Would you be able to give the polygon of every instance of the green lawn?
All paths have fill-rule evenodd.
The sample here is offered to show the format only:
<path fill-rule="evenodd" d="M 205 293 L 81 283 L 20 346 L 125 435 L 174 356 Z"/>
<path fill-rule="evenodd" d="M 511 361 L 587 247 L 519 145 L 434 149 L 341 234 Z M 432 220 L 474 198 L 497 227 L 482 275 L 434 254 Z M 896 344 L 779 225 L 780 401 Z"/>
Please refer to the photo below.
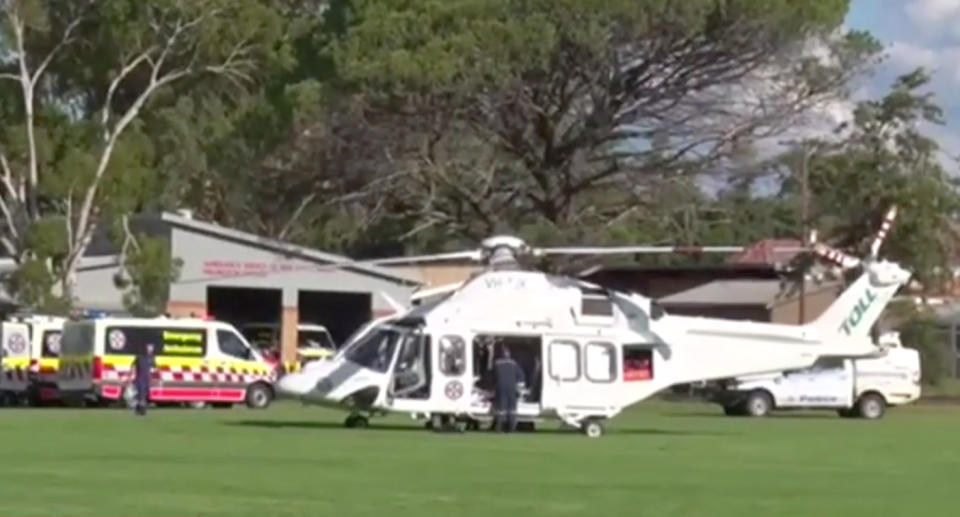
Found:
<path fill-rule="evenodd" d="M 373 422 L 381 429 L 347 430 L 339 427 L 343 415 L 292 405 L 278 405 L 266 410 L 158 410 L 141 419 L 120 410 L 13 409 L 0 411 L 0 515 L 63 516 L 212 516 L 317 515 L 436 516 L 549 515 L 763 517 L 780 515 L 861 516 L 956 515 L 957 476 L 960 472 L 960 407 L 922 406 L 893 410 L 881 421 L 842 420 L 829 413 L 785 414 L 761 420 L 722 417 L 716 408 L 694 404 L 654 402 L 627 413 L 610 425 L 606 436 L 595 441 L 574 433 L 546 431 L 525 435 L 504 436 L 482 433 L 447 435 L 427 433 L 406 417 Z"/>

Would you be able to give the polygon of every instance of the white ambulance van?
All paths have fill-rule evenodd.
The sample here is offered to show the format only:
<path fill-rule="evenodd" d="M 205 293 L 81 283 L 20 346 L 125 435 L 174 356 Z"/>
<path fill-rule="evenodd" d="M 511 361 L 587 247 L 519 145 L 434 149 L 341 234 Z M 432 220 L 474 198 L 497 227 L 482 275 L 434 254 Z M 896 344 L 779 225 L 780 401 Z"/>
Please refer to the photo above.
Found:
<path fill-rule="evenodd" d="M 76 403 L 82 400 L 103 403 L 130 401 L 135 393 L 132 378 L 136 351 L 149 344 L 154 346 L 155 366 L 152 376 L 150 398 L 154 403 L 189 404 L 208 403 L 221 408 L 241 402 L 252 408 L 265 409 L 274 398 L 274 386 L 277 376 L 276 368 L 265 361 L 231 325 L 223 322 L 197 319 L 149 319 L 108 317 L 67 323 L 63 329 L 58 385 L 62 398 Z"/>
<path fill-rule="evenodd" d="M 896 332 L 883 334 L 878 342 L 888 350 L 882 357 L 858 359 L 822 358 L 810 368 L 770 374 L 746 376 L 714 383 L 707 390 L 707 399 L 721 405 L 727 415 L 765 416 L 775 409 L 833 409 L 841 416 L 875 419 L 883 416 L 887 407 L 903 405 L 916 401 L 921 395 L 921 368 L 918 350 L 903 347 Z"/>
<path fill-rule="evenodd" d="M 16 317 L 12 320 L 27 324 L 29 330 L 30 350 L 30 357 L 28 377 L 27 396 L 30 405 L 40 405 L 58 400 L 57 383 L 57 373 L 59 366 L 60 340 L 63 326 L 67 318 L 55 316 L 33 315 Z"/>
<path fill-rule="evenodd" d="M 30 358 L 29 328 L 25 323 L 5 321 L 0 324 L 0 353 L 2 357 L 0 361 L 0 403 L 7 405 L 19 404 L 25 399 L 29 382 L 28 375 Z"/>

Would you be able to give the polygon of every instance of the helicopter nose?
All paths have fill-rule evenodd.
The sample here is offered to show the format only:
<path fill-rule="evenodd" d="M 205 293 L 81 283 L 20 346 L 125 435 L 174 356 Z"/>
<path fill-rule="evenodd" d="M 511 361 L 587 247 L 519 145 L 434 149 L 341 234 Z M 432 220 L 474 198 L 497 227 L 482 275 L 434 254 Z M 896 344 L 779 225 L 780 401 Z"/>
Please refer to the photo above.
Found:
<path fill-rule="evenodd" d="M 311 377 L 300 373 L 290 373 L 282 377 L 277 384 L 277 390 L 279 394 L 283 395 L 296 397 L 305 395 L 310 392 L 316 383 Z"/>

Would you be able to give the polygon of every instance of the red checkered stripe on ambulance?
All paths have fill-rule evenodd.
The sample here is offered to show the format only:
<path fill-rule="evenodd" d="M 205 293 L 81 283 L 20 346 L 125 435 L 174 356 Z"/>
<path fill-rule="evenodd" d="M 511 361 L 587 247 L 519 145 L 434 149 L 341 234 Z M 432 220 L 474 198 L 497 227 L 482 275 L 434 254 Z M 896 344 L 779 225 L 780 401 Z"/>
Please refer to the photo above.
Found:
<path fill-rule="evenodd" d="M 245 384 L 250 384 L 262 380 L 270 380 L 270 373 L 267 369 L 238 366 L 214 367 L 202 365 L 196 366 L 172 364 L 159 365 L 154 374 L 154 378 L 167 382 L 199 382 Z"/>

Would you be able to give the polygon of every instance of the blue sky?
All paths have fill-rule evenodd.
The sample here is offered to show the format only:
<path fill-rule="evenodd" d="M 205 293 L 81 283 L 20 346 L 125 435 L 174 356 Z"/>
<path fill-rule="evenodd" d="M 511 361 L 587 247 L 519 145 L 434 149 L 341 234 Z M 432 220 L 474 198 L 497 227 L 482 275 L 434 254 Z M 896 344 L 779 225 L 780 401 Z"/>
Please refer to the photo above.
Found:
<path fill-rule="evenodd" d="M 896 75 L 923 66 L 934 72 L 934 79 L 930 89 L 936 96 L 936 101 L 946 112 L 946 127 L 928 127 L 928 133 L 937 138 L 946 154 L 960 156 L 960 0 L 852 0 L 846 24 L 850 28 L 868 30 L 885 45 L 886 58 L 875 74 L 864 81 L 862 93 L 873 97 L 882 95 Z"/>

